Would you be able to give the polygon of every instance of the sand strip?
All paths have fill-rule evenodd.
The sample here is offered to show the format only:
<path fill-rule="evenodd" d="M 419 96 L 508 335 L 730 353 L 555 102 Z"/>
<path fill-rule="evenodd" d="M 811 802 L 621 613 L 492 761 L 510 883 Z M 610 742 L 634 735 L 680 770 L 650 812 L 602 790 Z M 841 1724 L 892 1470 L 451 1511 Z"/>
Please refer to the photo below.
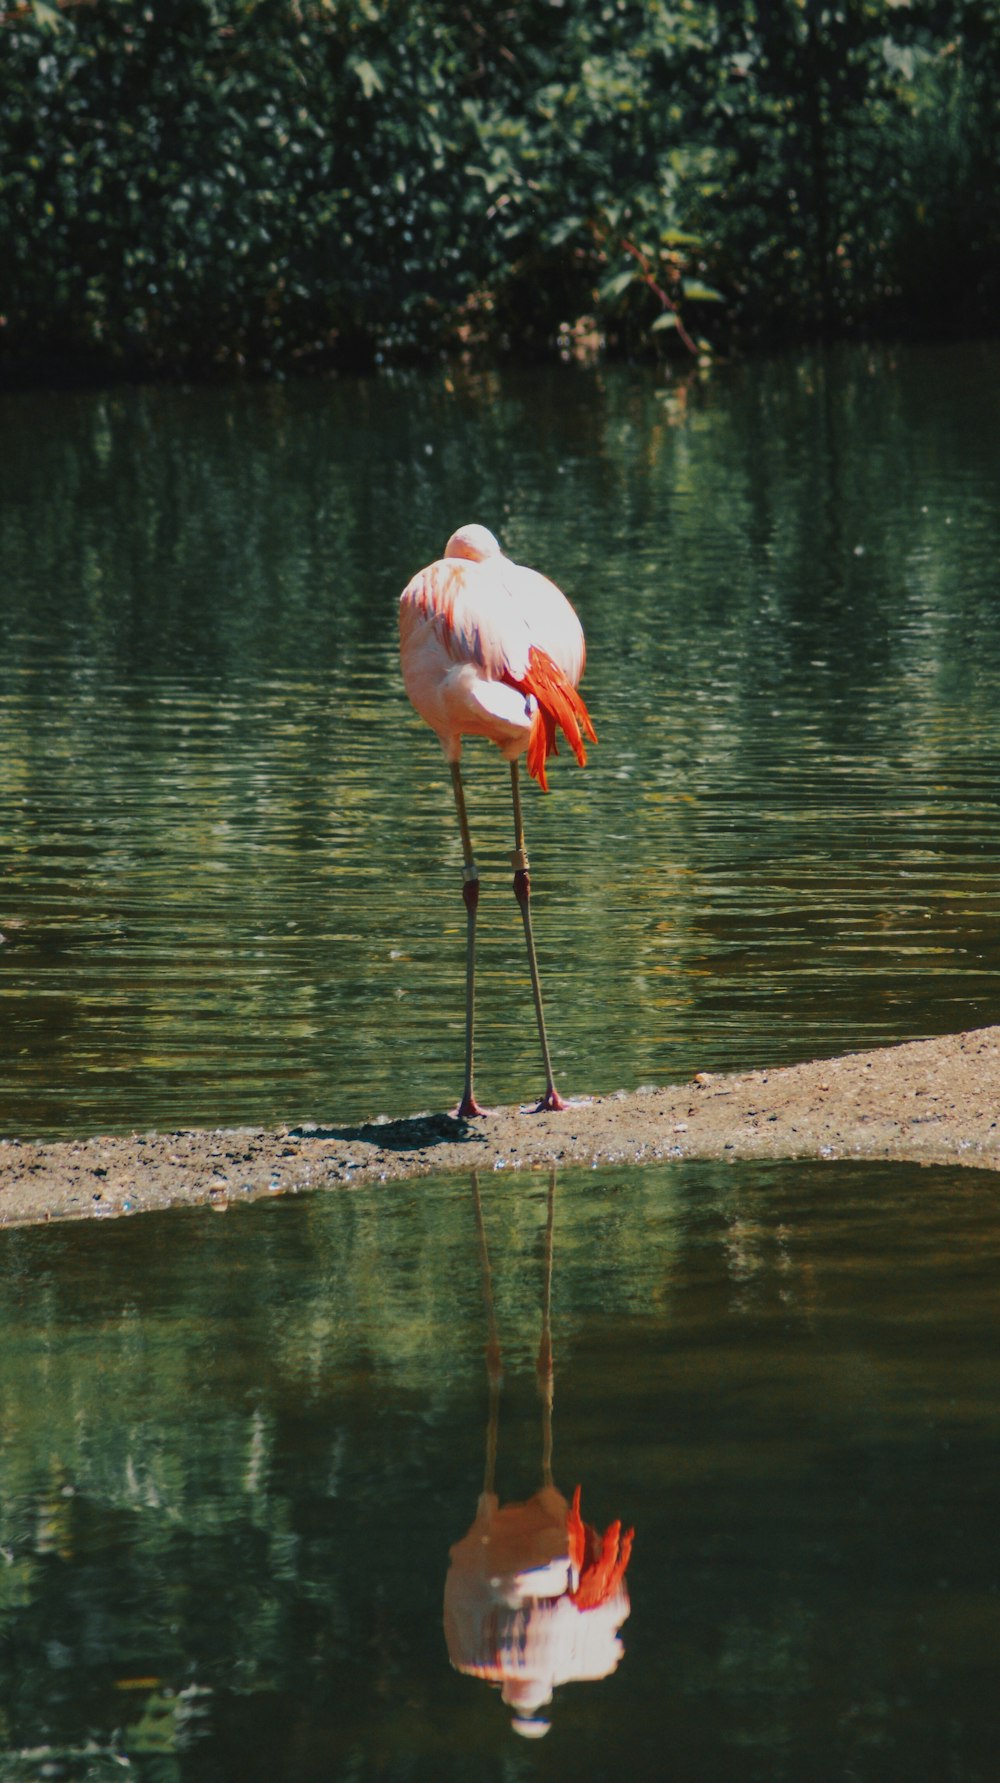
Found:
<path fill-rule="evenodd" d="M 402 1180 L 432 1173 L 534 1169 L 557 1165 L 621 1164 L 669 1159 L 814 1157 L 892 1159 L 1000 1168 L 1000 1026 L 784 1068 L 731 1075 L 700 1073 L 689 1083 L 579 1100 L 560 1114 L 533 1114 L 528 1107 L 499 1109 L 484 1120 L 461 1122 L 446 1113 L 351 1125 L 180 1131 L 54 1142 L 0 1141 L 0 1224 L 17 1225 L 57 1219 L 104 1218 L 183 1205 L 227 1205 L 270 1195 Z"/>

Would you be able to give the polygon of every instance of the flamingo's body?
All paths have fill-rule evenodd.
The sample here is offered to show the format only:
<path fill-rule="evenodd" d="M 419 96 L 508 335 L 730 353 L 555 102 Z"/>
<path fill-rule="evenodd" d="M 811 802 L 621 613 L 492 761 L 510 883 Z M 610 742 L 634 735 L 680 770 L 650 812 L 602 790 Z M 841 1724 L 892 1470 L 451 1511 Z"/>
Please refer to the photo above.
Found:
<path fill-rule="evenodd" d="M 579 620 L 563 593 L 546 576 L 506 559 L 493 535 L 483 526 L 468 525 L 451 535 L 444 556 L 411 578 L 400 600 L 400 650 L 404 683 L 414 707 L 438 736 L 451 768 L 463 844 L 465 897 L 468 913 L 466 1086 L 459 1113 L 480 1113 L 472 1092 L 472 1045 L 475 917 L 478 886 L 459 769 L 462 736 L 483 736 L 495 742 L 511 765 L 515 826 L 515 892 L 522 909 L 547 1081 L 542 1107 L 563 1107 L 552 1080 L 528 908 L 530 894 L 518 782 L 518 758 L 527 751 L 528 772 L 547 790 L 546 761 L 556 750 L 556 728 L 561 728 L 581 766 L 586 762 L 583 735 L 596 742 L 596 733 L 577 687 L 585 662 L 584 636 Z"/>
<path fill-rule="evenodd" d="M 576 691 L 585 663 L 584 633 L 573 608 L 556 585 L 538 572 L 507 560 L 493 535 L 482 526 L 466 526 L 451 536 L 444 557 L 415 575 L 402 594 L 400 608 L 401 658 L 404 682 L 413 705 L 439 737 L 449 762 L 459 760 L 462 735 L 482 735 L 495 742 L 509 761 L 528 751 L 528 771 L 547 790 L 545 760 L 555 752 L 555 726 L 562 728 L 581 765 L 585 760 L 581 731 L 597 740 L 585 706 Z"/>

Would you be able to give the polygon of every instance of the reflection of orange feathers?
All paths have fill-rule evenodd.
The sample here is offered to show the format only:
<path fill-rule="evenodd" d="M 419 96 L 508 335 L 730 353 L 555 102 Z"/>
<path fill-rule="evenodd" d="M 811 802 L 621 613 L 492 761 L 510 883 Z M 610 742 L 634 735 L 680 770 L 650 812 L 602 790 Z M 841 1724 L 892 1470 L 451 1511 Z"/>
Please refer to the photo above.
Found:
<path fill-rule="evenodd" d="M 533 696 L 538 705 L 533 718 L 527 757 L 528 771 L 544 791 L 548 790 L 545 763 L 550 756 L 557 754 L 556 727 L 561 728 L 579 764 L 585 766 L 586 756 L 581 731 L 592 741 L 597 742 L 597 736 L 585 704 L 575 687 L 547 652 L 533 645 L 529 651 L 528 670 L 519 680 L 507 677 L 519 690 Z"/>
<path fill-rule="evenodd" d="M 567 1520 L 571 1558 L 579 1578 L 576 1590 L 571 1593 L 572 1599 L 580 1610 L 589 1610 L 607 1602 L 621 1586 L 631 1556 L 634 1534 L 632 1528 L 622 1534 L 620 1521 L 613 1521 L 601 1538 L 593 1527 L 583 1523 L 580 1512 L 581 1488 L 577 1486 Z"/>

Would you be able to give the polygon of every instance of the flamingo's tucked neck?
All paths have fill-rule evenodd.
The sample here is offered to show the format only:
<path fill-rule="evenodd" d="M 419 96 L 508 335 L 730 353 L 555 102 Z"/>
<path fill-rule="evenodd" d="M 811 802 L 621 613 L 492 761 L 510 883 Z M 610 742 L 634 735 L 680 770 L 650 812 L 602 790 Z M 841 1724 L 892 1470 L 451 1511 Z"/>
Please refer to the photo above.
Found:
<path fill-rule="evenodd" d="M 445 557 L 450 558 L 456 557 L 476 562 L 501 554 L 499 543 L 493 534 L 484 526 L 473 523 L 462 526 L 451 535 L 445 548 Z"/>

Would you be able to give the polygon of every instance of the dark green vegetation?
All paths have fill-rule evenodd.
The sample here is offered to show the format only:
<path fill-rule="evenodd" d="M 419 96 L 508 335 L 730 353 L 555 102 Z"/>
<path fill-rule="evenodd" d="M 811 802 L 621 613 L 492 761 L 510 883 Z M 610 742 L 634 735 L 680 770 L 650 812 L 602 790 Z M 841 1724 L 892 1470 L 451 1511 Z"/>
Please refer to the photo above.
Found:
<path fill-rule="evenodd" d="M 459 348 L 542 356 L 556 352 L 695 350 L 703 334 L 717 343 L 873 329 L 939 331 L 993 324 L 1000 284 L 997 112 L 1000 18 L 998 0 L 727 0 L 476 0 L 167 0 L 22 3 L 0 9 L 0 330 L 6 368 L 188 370 L 240 363 L 264 370 L 329 363 L 357 367 Z"/>

